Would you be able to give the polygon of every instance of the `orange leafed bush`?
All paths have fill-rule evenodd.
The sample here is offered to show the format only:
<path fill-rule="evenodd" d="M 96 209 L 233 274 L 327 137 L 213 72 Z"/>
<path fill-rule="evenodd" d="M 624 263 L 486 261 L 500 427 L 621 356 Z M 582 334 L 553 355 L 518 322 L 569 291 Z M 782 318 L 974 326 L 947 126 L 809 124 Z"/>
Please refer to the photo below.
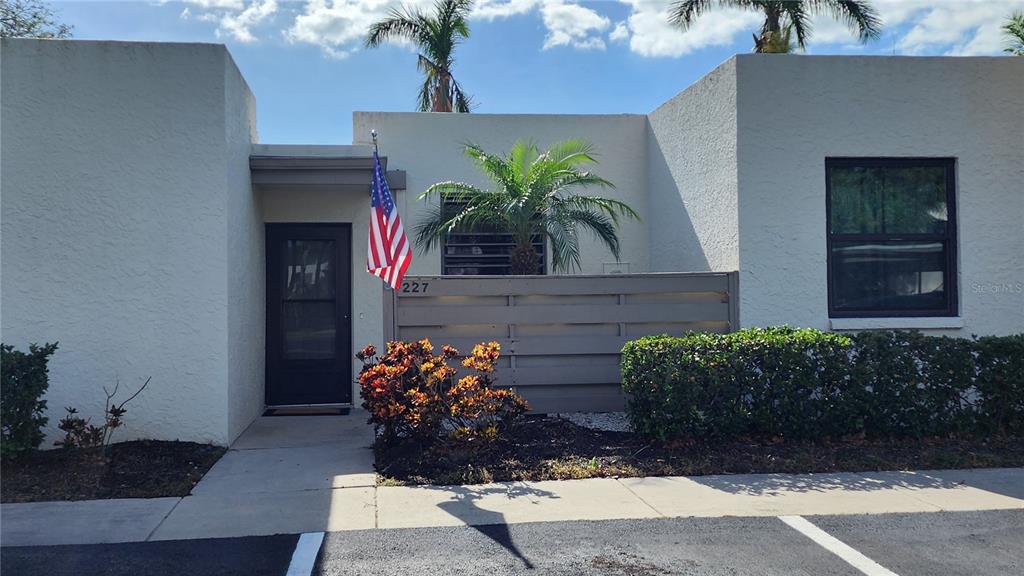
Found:
<path fill-rule="evenodd" d="M 528 406 L 522 398 L 510 390 L 494 387 L 495 364 L 500 356 L 500 345 L 496 342 L 478 344 L 460 365 L 472 372 L 457 379 L 458 370 L 450 365 L 460 354 L 450 346 L 442 347 L 440 354 L 434 354 L 434 346 L 425 338 L 418 342 L 388 342 L 386 352 L 379 357 L 374 346 L 368 346 L 356 355 L 364 364 L 359 377 L 363 406 L 370 414 L 370 422 L 380 427 L 385 441 L 401 438 L 412 438 L 428 441 L 449 437 L 461 439 L 492 439 L 527 411 Z"/>

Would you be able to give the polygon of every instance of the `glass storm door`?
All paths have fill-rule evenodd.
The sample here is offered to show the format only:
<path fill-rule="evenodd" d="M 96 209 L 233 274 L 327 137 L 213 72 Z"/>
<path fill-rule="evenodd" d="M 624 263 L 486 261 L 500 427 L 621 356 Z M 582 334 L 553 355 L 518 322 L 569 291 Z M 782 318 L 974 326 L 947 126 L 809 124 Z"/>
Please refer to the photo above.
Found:
<path fill-rule="evenodd" d="M 351 314 L 351 229 L 349 225 L 268 224 L 266 228 L 267 278 L 267 324 L 266 403 L 272 406 L 351 403 L 352 379 Z"/>

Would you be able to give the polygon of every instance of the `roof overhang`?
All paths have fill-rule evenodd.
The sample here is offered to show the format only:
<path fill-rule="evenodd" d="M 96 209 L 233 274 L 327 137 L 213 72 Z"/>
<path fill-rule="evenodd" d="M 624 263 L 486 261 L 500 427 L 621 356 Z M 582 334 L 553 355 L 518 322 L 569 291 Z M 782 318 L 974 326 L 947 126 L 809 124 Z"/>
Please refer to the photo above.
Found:
<path fill-rule="evenodd" d="M 371 184 L 374 166 L 372 148 L 363 146 L 303 146 L 253 145 L 249 161 L 252 185 L 258 189 L 320 189 L 344 192 L 367 193 Z M 391 190 L 403 190 L 407 187 L 405 171 L 397 170 L 387 171 L 387 157 L 380 157 L 381 163 L 385 169 L 387 179 Z"/>

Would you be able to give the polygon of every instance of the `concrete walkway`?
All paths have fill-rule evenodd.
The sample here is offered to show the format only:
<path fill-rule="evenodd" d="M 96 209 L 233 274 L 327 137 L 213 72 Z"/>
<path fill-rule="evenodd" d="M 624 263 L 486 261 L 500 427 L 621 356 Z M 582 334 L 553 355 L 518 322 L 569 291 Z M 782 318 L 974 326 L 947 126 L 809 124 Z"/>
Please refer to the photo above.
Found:
<path fill-rule="evenodd" d="M 691 517 L 867 514 L 1008 509 L 1024 509 L 1024 469 L 787 475 L 743 475 L 498 483 L 470 486 L 375 487 L 370 443 L 373 437 L 360 414 L 344 417 L 278 417 L 258 419 L 196 487 L 192 496 L 181 498 L 48 503 L 4 504 L 0 510 L 0 540 L 4 546 L 190 539 L 349 530 L 496 524 L 554 521 Z"/>

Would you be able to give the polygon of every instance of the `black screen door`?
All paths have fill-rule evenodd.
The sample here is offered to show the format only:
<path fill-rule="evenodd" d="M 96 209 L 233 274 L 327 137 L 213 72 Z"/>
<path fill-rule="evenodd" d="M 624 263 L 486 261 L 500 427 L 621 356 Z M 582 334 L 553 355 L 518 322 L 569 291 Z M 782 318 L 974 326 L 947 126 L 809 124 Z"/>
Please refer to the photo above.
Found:
<path fill-rule="evenodd" d="M 271 406 L 350 403 L 352 387 L 351 310 L 351 227 L 346 224 L 268 224 L 266 228 L 267 278 L 267 325 L 266 402 Z"/>

